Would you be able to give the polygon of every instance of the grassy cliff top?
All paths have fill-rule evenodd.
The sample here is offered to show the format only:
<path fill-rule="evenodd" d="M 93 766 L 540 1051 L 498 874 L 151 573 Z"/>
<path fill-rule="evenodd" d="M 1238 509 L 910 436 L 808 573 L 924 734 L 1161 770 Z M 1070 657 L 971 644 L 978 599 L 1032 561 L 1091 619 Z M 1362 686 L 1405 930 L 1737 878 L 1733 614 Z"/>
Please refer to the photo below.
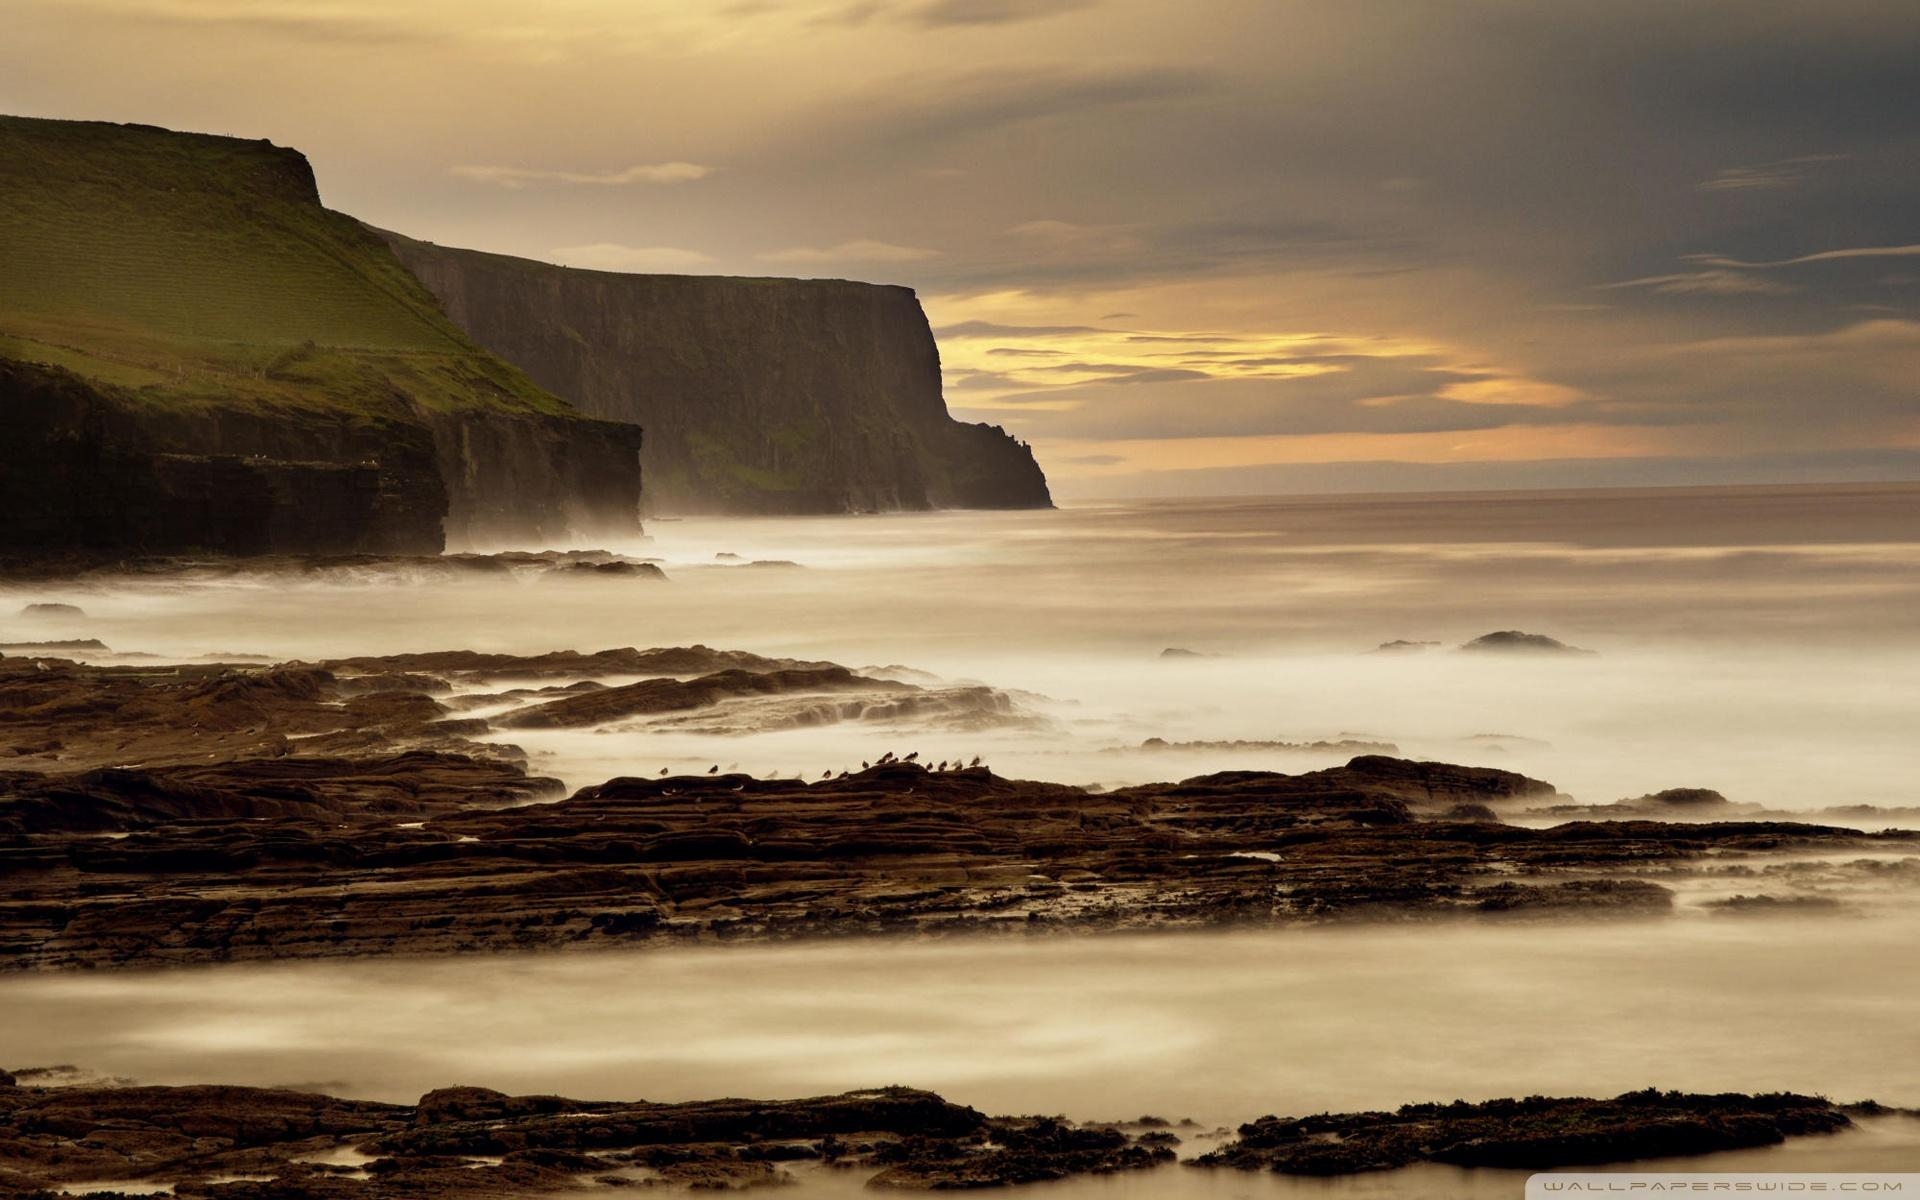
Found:
<path fill-rule="evenodd" d="M 737 295 L 742 288 L 794 293 L 889 294 L 917 301 L 917 293 L 908 285 L 828 277 L 765 276 L 622 271 L 573 266 L 490 251 L 449 246 L 368 225 L 378 237 L 421 254 L 483 260 L 497 270 L 532 278 L 577 277 L 638 288 L 667 286 L 684 290 L 710 289 Z"/>
<path fill-rule="evenodd" d="M 516 369 L 475 346 L 445 318 L 433 298 L 365 226 L 321 206 L 310 166 L 299 152 L 269 143 L 128 125 L 0 117 L 0 357 L 51 364 L 156 405 L 258 403 L 382 415 L 410 409 L 570 412 Z"/>

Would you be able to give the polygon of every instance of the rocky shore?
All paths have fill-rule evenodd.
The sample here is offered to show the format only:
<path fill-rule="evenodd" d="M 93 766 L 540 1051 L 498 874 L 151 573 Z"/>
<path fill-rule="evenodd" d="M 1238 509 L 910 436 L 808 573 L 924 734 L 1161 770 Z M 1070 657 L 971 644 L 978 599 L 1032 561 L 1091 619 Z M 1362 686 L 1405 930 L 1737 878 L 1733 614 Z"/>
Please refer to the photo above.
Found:
<path fill-rule="evenodd" d="M 993 691 L 867 677 L 843 667 L 697 646 L 521 656 L 454 651 L 303 663 L 97 666 L 40 654 L 0 659 L 0 969 L 146 966 L 233 960 L 454 953 L 827 936 L 1223 927 L 1341 919 L 1664 914 L 1673 895 L 1647 876 L 1720 856 L 1905 846 L 1920 835 L 1768 821 L 1573 821 L 1542 829 L 1505 824 L 1500 817 L 1563 799 L 1551 785 L 1511 772 L 1360 754 L 1342 767 L 1299 774 L 1228 772 L 1107 792 L 1001 777 L 985 766 L 904 761 L 892 755 L 808 782 L 724 773 L 616 778 L 572 792 L 534 773 L 500 731 L 621 721 L 778 725 L 825 704 L 853 720 L 864 707 L 891 719 L 910 705 L 941 720 L 992 716 L 1014 701 Z"/>
<path fill-rule="evenodd" d="M 253 1200 L 414 1197 L 519 1197 L 592 1185 L 730 1190 L 792 1181 L 792 1163 L 866 1174 L 873 1187 L 918 1190 L 991 1187 L 1145 1168 L 1172 1161 L 1178 1139 L 1165 1131 L 1079 1125 L 1051 1117 L 991 1117 L 928 1092 L 896 1087 L 788 1101 L 720 1100 L 671 1104 L 579 1101 L 555 1096 L 510 1096 L 480 1088 L 454 1087 L 430 1092 L 412 1106 L 349 1100 L 314 1093 L 249 1087 L 37 1086 L 0 1071 L 0 1188 L 13 1195 L 52 1196 L 74 1183 L 105 1190 L 122 1181 L 134 1192 L 166 1184 L 174 1195 Z"/>
<path fill-rule="evenodd" d="M 1159 1168 L 1177 1161 L 1184 1138 L 1162 1119 L 1088 1125 L 1050 1116 L 992 1117 L 925 1091 L 895 1086 L 814 1098 L 768 1101 L 729 1099 L 680 1103 L 585 1101 L 550 1095 L 513 1096 L 477 1087 L 439 1088 L 410 1105 L 351 1100 L 302 1091 L 230 1086 L 52 1085 L 50 1072 L 0 1073 L 0 1188 L 15 1196 L 50 1197 L 76 1185 L 110 1194 L 168 1188 L 174 1196 L 230 1200 L 361 1200 L 516 1197 L 589 1188 L 671 1187 L 695 1190 L 729 1190 L 793 1182 L 801 1171 L 847 1172 L 882 1190 L 978 1189 Z M 1240 1127 L 1238 1138 L 1185 1164 L 1323 1176 L 1385 1170 L 1425 1161 L 1465 1166 L 1531 1169 L 1592 1165 L 1777 1144 L 1788 1138 L 1841 1132 L 1853 1123 L 1847 1110 L 1824 1099 L 1795 1095 L 1698 1095 L 1648 1090 L 1607 1100 L 1532 1098 L 1406 1106 L 1397 1111 L 1261 1119 Z M 1851 1111 L 1882 1112 L 1870 1102 Z"/>
<path fill-rule="evenodd" d="M 1649 1089 L 1608 1099 L 1534 1097 L 1467 1103 L 1405 1105 L 1397 1111 L 1326 1114 L 1303 1118 L 1269 1116 L 1240 1127 L 1238 1139 L 1197 1159 L 1196 1164 L 1304 1175 L 1341 1175 L 1434 1162 L 1458 1166 L 1539 1170 L 1701 1154 L 1779 1144 L 1790 1137 L 1835 1133 L 1853 1123 L 1845 1110 L 1824 1098 L 1793 1094 L 1690 1094 Z"/>

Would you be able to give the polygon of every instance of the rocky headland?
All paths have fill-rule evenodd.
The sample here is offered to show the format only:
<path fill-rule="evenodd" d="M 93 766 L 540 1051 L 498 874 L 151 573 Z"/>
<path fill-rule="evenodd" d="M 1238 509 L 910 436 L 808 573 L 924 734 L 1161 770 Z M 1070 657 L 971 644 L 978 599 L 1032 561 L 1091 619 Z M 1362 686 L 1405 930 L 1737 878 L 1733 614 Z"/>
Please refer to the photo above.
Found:
<path fill-rule="evenodd" d="M 1046 480 L 1027 447 L 998 427 L 954 421 L 943 400 L 939 353 L 921 305 L 908 288 L 847 281 L 624 274 L 580 269 L 437 245 L 383 232 L 395 255 L 430 289 L 465 333 L 589 416 L 644 426 L 645 497 L 650 512 L 829 513 L 938 508 L 1030 508 L 1051 506 Z"/>
<path fill-rule="evenodd" d="M 654 511 L 836 512 L 945 507 L 1048 507 L 1047 483 L 1028 449 L 999 428 L 953 421 L 942 398 L 937 346 L 911 290 L 843 281 L 689 278 L 585 272 L 412 242 L 326 208 L 307 158 L 273 143 L 109 123 L 0 117 L 0 354 L 0 561 L 103 560 L 150 554 L 435 554 L 443 549 L 637 535 L 645 458 L 646 501 Z"/>
<path fill-rule="evenodd" d="M 0 117 L 0 211 L 0 512 L 0 555 L 23 557 L 169 552 L 428 553 L 478 540 L 560 540 L 572 535 L 638 533 L 640 429 L 583 415 L 468 339 L 377 236 L 323 206 L 311 167 L 300 153 L 262 141 L 179 133 L 149 127 Z"/>

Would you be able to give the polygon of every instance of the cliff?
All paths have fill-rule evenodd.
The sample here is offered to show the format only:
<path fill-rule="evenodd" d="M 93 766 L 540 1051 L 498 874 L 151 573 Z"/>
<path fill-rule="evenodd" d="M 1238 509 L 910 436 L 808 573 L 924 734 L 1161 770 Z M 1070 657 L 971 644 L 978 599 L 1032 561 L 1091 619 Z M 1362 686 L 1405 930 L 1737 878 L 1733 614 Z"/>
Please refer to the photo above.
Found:
<path fill-rule="evenodd" d="M 1051 506 L 1045 478 L 1026 447 L 995 426 L 957 422 L 948 415 L 942 395 L 938 349 L 912 290 L 844 281 L 640 275 L 578 270 L 385 235 L 386 242 L 469 336 L 590 416 L 644 425 L 645 501 L 653 512 L 812 513 L 956 507 L 1014 508 Z"/>
<path fill-rule="evenodd" d="M 637 529 L 640 430 L 585 417 L 462 334 L 377 236 L 322 205 L 304 156 L 271 143 L 98 123 L 0 117 L 0 502 L 0 552 L 339 551 L 438 552 L 445 542 L 532 540 Z"/>

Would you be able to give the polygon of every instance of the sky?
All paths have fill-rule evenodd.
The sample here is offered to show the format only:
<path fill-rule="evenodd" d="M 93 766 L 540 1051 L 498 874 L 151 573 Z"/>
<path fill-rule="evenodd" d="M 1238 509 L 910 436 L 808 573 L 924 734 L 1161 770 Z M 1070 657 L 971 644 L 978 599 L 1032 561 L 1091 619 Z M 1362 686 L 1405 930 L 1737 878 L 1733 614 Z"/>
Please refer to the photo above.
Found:
<path fill-rule="evenodd" d="M 125 121 L 270 139 L 308 153 L 329 206 L 420 238 L 604 270 L 867 278 L 916 288 L 940 338 L 949 406 L 1029 440 L 1060 497 L 1920 479 L 1920 7 L 1909 0 L 1530 0 L 285 0 L 0 0 L 0 112 Z"/>

